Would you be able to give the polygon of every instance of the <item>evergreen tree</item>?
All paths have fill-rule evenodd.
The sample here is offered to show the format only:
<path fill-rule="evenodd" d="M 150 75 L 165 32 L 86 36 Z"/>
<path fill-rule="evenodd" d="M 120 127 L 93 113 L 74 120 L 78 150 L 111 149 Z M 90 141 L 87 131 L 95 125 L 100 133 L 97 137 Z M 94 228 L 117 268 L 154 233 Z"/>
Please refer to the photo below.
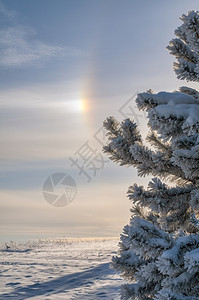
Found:
<path fill-rule="evenodd" d="M 120 123 L 113 117 L 109 117 L 104 123 L 109 143 L 104 147 L 104 152 L 108 154 L 110 159 L 122 165 L 136 167 L 139 176 L 153 175 L 155 177 L 149 182 L 147 190 L 135 184 L 128 188 L 128 197 L 132 203 L 130 223 L 124 229 L 120 239 L 118 256 L 113 256 L 111 265 L 116 270 L 129 282 L 121 287 L 121 299 L 191 300 L 199 299 L 199 225 L 198 221 L 199 213 L 199 91 L 186 87 L 182 87 L 173 93 L 161 92 L 155 95 L 151 90 L 144 93 L 139 93 L 136 101 L 137 107 L 141 110 L 146 110 L 148 117 L 149 134 L 147 140 L 151 147 L 146 146 L 135 123 L 131 120 L 127 119 Z M 172 54 L 176 56 L 178 62 L 173 66 L 179 78 L 195 81 L 199 81 L 199 12 L 191 11 L 182 16 L 183 24 L 175 32 L 178 38 L 171 41 L 168 47 Z M 171 181 L 172 185 L 164 184 L 166 180 Z"/>

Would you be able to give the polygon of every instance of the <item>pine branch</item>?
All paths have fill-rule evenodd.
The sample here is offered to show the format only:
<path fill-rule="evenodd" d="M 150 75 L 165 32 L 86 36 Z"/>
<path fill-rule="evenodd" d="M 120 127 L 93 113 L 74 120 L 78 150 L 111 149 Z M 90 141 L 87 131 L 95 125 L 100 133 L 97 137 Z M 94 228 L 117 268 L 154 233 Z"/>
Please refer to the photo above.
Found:
<path fill-rule="evenodd" d="M 171 52 L 169 53 L 173 55 L 178 59 L 180 59 L 181 58 L 190 63 L 192 63 L 195 65 L 197 64 L 198 58 L 198 57 L 195 52 L 191 50 L 189 46 L 185 44 L 182 40 L 175 38 L 177 39 L 172 39 L 167 47 L 167 49 Z"/>
<path fill-rule="evenodd" d="M 177 60 L 174 64 L 174 70 L 176 74 L 178 79 L 184 79 L 188 81 L 199 81 L 199 70 L 198 66 L 199 60 L 199 11 L 189 11 L 187 15 L 183 14 L 181 18 L 183 24 L 175 30 L 175 35 L 179 38 L 172 39 L 169 44 L 167 48 L 171 54 L 175 56 Z"/>
<path fill-rule="evenodd" d="M 158 176 L 166 178 L 172 175 L 183 180 L 187 180 L 182 171 L 179 167 L 174 166 L 164 153 L 159 151 L 155 152 L 144 146 L 142 142 L 141 137 L 137 129 L 137 125 L 128 119 L 119 124 L 113 117 L 109 117 L 104 123 L 105 129 L 107 130 L 107 134 L 109 141 L 108 145 L 104 147 L 104 152 L 108 154 L 111 160 L 118 163 L 122 166 L 133 166 L 137 168 L 139 176 L 144 176 L 149 175 Z"/>
<path fill-rule="evenodd" d="M 183 86 L 179 88 L 179 91 L 182 93 L 184 93 L 193 97 L 194 97 L 194 98 L 199 100 L 199 92 L 196 90 L 192 88 L 184 86 Z"/>
<path fill-rule="evenodd" d="M 165 143 L 161 141 L 160 137 L 153 131 L 150 131 L 146 138 L 146 142 L 147 141 L 158 150 L 163 151 L 164 151 L 167 156 L 170 157 L 171 157 L 172 150 L 170 145 L 168 144 L 170 143 Z"/>

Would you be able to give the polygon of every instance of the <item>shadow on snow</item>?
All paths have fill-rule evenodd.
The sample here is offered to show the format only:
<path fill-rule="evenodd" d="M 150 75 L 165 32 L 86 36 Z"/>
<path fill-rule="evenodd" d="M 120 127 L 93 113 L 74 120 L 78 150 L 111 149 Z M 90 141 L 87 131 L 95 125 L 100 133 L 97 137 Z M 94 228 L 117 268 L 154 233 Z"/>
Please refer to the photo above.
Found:
<path fill-rule="evenodd" d="M 109 268 L 109 263 L 104 263 L 85 271 L 75 273 L 62 276 L 58 278 L 47 281 L 47 282 L 31 284 L 31 285 L 23 287 L 15 287 L 14 291 L 9 293 L 5 293 L 0 296 L 1 300 L 10 298 L 11 299 L 19 299 L 17 300 L 27 299 L 31 297 L 45 295 L 45 294 L 49 295 L 56 294 L 61 292 L 65 292 L 67 296 L 67 291 L 86 285 L 93 284 L 95 280 L 103 280 L 108 275 L 116 274 L 113 270 Z M 15 285 L 14 284 L 9 285 Z"/>

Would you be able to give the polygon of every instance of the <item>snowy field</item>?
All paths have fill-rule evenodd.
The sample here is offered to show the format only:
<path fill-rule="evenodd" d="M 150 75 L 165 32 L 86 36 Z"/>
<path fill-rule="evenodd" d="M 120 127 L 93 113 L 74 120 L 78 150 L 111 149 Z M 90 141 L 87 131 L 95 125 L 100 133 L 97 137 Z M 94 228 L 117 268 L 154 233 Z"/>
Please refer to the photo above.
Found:
<path fill-rule="evenodd" d="M 81 300 L 92 299 L 119 299 L 119 286 L 123 283 L 120 278 L 109 266 L 112 255 L 116 253 L 117 249 L 118 239 L 54 239 L 52 240 L 45 240 L 16 244 L 14 243 L 0 244 L 0 262 L 1 266 L 0 275 L 0 299 L 77 299 Z"/>

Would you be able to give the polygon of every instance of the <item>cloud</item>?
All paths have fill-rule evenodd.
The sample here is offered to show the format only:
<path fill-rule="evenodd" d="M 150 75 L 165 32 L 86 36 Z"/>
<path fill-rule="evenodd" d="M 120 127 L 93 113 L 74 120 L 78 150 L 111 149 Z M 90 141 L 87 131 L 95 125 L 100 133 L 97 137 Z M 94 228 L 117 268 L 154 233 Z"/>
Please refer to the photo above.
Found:
<path fill-rule="evenodd" d="M 9 21 L 14 21 L 14 19 L 16 16 L 16 12 L 7 10 L 5 6 L 4 5 L 1 0 L 0 1 L 0 13 L 3 17 Z"/>
<path fill-rule="evenodd" d="M 6 67 L 17 67 L 21 66 L 28 65 L 45 60 L 50 58 L 70 56 L 78 56 L 87 55 L 82 51 L 72 47 L 48 44 L 41 41 L 37 39 L 35 31 L 31 27 L 22 26 L 15 21 L 14 20 L 14 13 L 7 10 L 0 1 L 0 15 L 2 15 L 8 20 L 9 25 L 4 28 L 0 30 L 0 65 Z M 13 23 L 11 21 L 13 17 Z"/>

